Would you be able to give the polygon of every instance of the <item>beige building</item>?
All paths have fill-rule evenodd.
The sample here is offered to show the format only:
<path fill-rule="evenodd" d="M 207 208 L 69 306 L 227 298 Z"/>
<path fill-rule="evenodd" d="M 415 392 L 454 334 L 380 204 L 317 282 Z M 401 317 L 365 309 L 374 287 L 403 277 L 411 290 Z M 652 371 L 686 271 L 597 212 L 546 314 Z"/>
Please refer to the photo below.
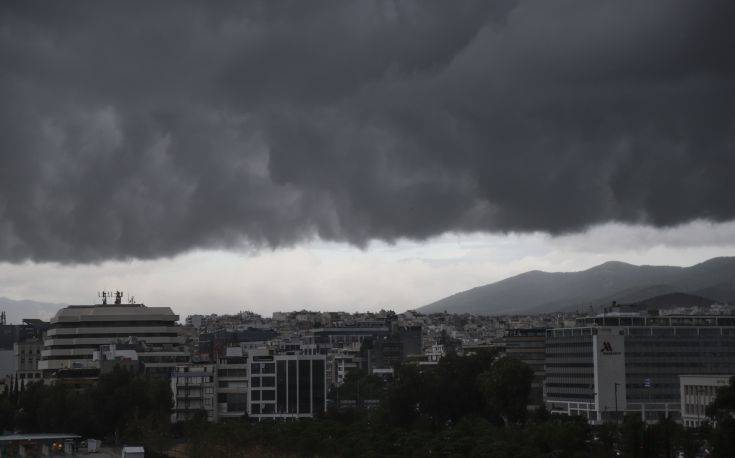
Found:
<path fill-rule="evenodd" d="M 179 317 L 168 307 L 148 307 L 142 304 L 125 304 L 118 303 L 110 305 L 105 304 L 89 305 L 74 305 L 63 308 L 50 320 L 50 326 L 45 335 L 38 368 L 45 378 L 84 379 L 95 379 L 99 373 L 99 363 L 93 360 L 94 352 L 109 345 L 134 345 L 139 348 L 138 357 L 147 373 L 170 376 L 176 366 L 190 362 L 191 356 L 186 337 L 177 323 Z"/>
<path fill-rule="evenodd" d="M 42 379 L 42 374 L 38 367 L 38 364 L 41 358 L 41 353 L 43 345 L 43 341 L 39 338 L 30 338 L 26 340 L 14 343 L 13 350 L 15 371 L 19 383 L 26 384 Z"/>
<path fill-rule="evenodd" d="M 717 390 L 721 387 L 728 386 L 730 378 L 735 375 L 679 375 L 680 385 L 681 407 L 682 417 L 682 425 L 689 427 L 697 427 L 701 425 L 704 420 L 712 420 L 706 416 L 706 409 L 709 404 L 714 401 L 717 395 Z"/>

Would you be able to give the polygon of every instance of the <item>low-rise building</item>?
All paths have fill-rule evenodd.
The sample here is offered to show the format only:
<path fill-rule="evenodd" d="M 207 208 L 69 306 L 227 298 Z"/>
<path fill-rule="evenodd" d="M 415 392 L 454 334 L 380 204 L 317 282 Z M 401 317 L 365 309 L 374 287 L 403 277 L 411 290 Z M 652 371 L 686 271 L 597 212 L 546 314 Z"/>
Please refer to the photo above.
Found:
<path fill-rule="evenodd" d="M 716 399 L 718 389 L 728 385 L 731 377 L 735 375 L 679 375 L 680 389 L 682 424 L 688 427 L 699 427 L 705 420 L 712 421 L 706 414 L 706 407 Z"/>
<path fill-rule="evenodd" d="M 220 420 L 241 418 L 247 415 L 249 382 L 248 369 L 248 353 L 240 346 L 234 347 L 227 347 L 225 351 L 225 355 L 217 360 L 217 384 L 216 389 L 217 399 L 218 417 Z"/>
<path fill-rule="evenodd" d="M 175 368 L 170 380 L 172 394 L 174 403 L 171 418 L 172 422 L 178 422 L 190 419 L 200 413 L 204 413 L 209 421 L 218 421 L 218 409 L 215 404 L 216 395 L 215 390 L 218 382 L 216 364 L 201 364 L 189 366 L 179 366 Z"/>

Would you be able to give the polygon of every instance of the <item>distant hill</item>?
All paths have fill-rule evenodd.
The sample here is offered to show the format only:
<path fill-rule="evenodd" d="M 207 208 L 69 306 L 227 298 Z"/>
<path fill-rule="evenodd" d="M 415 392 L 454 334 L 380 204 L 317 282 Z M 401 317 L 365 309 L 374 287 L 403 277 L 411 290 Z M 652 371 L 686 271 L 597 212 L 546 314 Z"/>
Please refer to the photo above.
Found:
<path fill-rule="evenodd" d="M 685 293 L 712 299 L 719 302 L 730 303 L 735 302 L 735 257 L 719 257 L 688 267 L 634 265 L 615 261 L 607 262 L 584 271 L 574 272 L 555 272 L 531 271 L 493 283 L 475 288 L 452 295 L 418 309 L 422 314 L 439 312 L 487 314 L 524 313 L 537 313 L 575 310 L 581 307 L 607 305 L 614 301 L 621 303 L 632 303 L 654 297 L 672 293 Z"/>
<path fill-rule="evenodd" d="M 29 300 L 14 300 L 3 297 L 0 297 L 0 311 L 6 311 L 6 320 L 8 324 L 20 324 L 24 318 L 37 318 L 47 320 L 53 316 L 60 308 L 65 307 L 65 304 L 58 304 L 41 302 Z"/>
<path fill-rule="evenodd" d="M 722 301 L 706 298 L 698 295 L 683 293 L 669 293 L 638 301 L 631 305 L 637 308 L 644 309 L 661 309 L 679 307 L 705 307 Z"/>

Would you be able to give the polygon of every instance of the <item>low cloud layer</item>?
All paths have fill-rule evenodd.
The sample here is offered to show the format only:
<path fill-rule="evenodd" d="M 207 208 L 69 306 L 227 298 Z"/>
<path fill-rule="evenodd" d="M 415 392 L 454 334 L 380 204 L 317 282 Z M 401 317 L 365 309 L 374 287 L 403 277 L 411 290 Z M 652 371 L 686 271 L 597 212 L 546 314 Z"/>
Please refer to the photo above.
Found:
<path fill-rule="evenodd" d="M 65 3 L 2 2 L 0 14 L 0 261 L 94 262 L 110 258 L 159 258 L 199 248 L 291 245 L 312 237 L 363 245 L 371 240 L 422 239 L 449 231 L 541 231 L 560 235 L 608 222 L 671 226 L 694 220 L 721 221 L 735 220 L 735 62 L 730 55 L 735 47 L 735 4 L 731 0 L 627 2 L 537 0 L 513 2 L 366 2 L 140 3 L 77 2 Z"/>

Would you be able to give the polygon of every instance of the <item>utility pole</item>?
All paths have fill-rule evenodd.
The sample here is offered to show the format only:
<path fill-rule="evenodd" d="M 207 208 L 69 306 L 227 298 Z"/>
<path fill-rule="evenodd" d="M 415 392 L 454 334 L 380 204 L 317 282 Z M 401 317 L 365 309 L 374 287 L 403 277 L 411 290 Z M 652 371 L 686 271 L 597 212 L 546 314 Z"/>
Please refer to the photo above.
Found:
<path fill-rule="evenodd" d="M 619 384 L 618 382 L 614 382 L 614 386 L 615 406 L 615 412 L 616 424 L 619 424 L 619 420 L 618 401 L 618 388 Z"/>

